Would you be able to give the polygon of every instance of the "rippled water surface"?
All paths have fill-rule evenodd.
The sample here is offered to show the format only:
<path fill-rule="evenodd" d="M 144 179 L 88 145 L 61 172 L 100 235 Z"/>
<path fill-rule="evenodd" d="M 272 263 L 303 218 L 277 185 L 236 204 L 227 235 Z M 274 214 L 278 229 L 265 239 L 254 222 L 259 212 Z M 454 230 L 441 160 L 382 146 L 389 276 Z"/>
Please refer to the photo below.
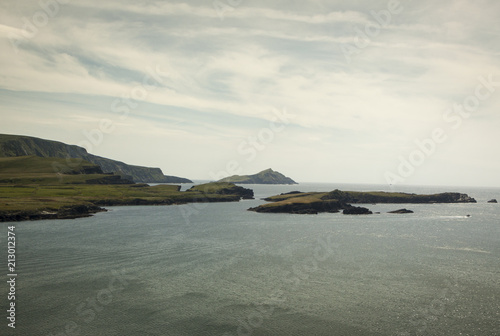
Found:
<path fill-rule="evenodd" d="M 245 211 L 250 207 L 263 203 L 259 198 L 294 190 L 306 191 L 355 190 L 384 190 L 385 186 L 301 184 L 297 186 L 248 186 L 255 190 L 257 199 L 236 203 L 149 207 L 112 207 L 109 212 L 83 219 L 16 223 L 17 253 L 17 327 L 14 334 L 7 330 L 5 318 L 0 330 L 2 335 L 228 335 L 498 335 L 500 315 L 500 205 L 486 203 L 491 198 L 500 198 L 500 189 L 470 188 L 399 188 L 404 191 L 420 193 L 455 191 L 467 193 L 478 200 L 478 204 L 402 205 L 365 205 L 380 214 L 371 216 L 261 214 Z M 396 215 L 385 212 L 405 207 L 414 210 L 414 214 Z M 6 245 L 7 223 L 2 225 L 2 246 Z M 0 290 L 5 308 L 7 286 L 3 285 Z"/>

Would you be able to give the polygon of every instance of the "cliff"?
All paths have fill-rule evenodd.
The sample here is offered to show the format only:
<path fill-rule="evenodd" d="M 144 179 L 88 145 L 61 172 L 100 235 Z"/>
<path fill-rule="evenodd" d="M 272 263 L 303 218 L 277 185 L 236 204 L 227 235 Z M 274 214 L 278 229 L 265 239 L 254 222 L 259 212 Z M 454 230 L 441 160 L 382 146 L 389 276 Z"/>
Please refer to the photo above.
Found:
<path fill-rule="evenodd" d="M 193 183 L 188 179 L 172 176 L 165 176 L 160 168 L 154 168 L 131 165 L 118 161 L 98 156 L 88 153 L 85 148 L 60 142 L 32 137 L 14 135 L 0 134 L 0 157 L 12 157 L 33 155 L 41 157 L 66 158 L 71 158 L 74 160 L 68 160 L 64 165 L 58 166 L 58 169 L 64 169 L 69 166 L 77 165 L 80 160 L 84 160 L 97 165 L 101 168 L 104 173 L 112 173 L 129 176 L 136 182 L 163 183 Z"/>
<path fill-rule="evenodd" d="M 253 175 L 235 175 L 221 179 L 217 182 L 225 182 L 241 184 L 297 184 L 295 181 L 288 177 L 287 177 L 280 173 L 271 169 L 268 169 Z"/>

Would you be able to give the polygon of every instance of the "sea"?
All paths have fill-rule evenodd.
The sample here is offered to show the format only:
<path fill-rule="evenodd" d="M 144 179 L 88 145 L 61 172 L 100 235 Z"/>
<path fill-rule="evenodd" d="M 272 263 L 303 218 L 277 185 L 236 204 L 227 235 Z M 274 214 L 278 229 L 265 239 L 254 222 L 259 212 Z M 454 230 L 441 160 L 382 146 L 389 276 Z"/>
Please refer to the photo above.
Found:
<path fill-rule="evenodd" d="M 254 190 L 256 199 L 230 203 L 109 207 L 107 211 L 88 218 L 9 223 L 2 223 L 0 227 L 3 283 L 0 287 L 2 313 L 0 334 L 36 336 L 103 335 L 179 335 L 247 336 L 252 335 L 454 335 L 500 335 L 500 204 L 488 203 L 489 199 L 500 198 L 500 188 L 402 186 L 302 183 L 298 185 L 244 185 Z M 363 204 L 378 215 L 348 216 L 339 213 L 325 213 L 314 215 L 266 214 L 246 211 L 250 208 L 266 202 L 262 198 L 291 191 L 330 191 L 338 188 L 344 190 L 374 191 L 379 190 L 419 193 L 456 192 L 467 193 L 479 202 L 474 204 Z M 15 329 L 8 327 L 8 307 L 7 233 L 13 225 L 16 239 Z M 413 210 L 414 214 L 390 214 L 386 212 L 402 208 Z"/>

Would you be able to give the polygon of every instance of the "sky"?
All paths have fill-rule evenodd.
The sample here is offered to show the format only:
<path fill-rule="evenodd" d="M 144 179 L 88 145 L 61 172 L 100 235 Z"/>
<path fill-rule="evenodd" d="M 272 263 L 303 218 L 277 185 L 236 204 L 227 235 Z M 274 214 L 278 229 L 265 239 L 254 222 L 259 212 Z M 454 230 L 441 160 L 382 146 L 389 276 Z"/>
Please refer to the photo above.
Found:
<path fill-rule="evenodd" d="M 253 174 L 271 167 L 299 182 L 358 183 L 500 187 L 500 152 L 497 146 L 500 123 L 500 3 L 496 0 L 388 1 L 349 0 L 269 1 L 253 0 L 135 1 L 10 0 L 0 2 L 0 133 L 29 135 L 84 146 L 91 153 L 132 164 L 161 168 L 166 175 L 212 180 L 235 174 Z"/>

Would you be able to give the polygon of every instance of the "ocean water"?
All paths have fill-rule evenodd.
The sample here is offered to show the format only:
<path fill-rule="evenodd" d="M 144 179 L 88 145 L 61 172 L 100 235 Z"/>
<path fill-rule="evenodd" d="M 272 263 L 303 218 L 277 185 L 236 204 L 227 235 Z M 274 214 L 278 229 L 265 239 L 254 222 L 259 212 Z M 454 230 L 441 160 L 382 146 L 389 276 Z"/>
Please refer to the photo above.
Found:
<path fill-rule="evenodd" d="M 398 190 L 419 193 L 454 191 L 467 193 L 478 200 L 478 204 L 386 205 L 366 205 L 369 209 L 382 213 L 370 216 L 263 214 L 245 211 L 263 202 L 260 198 L 294 190 L 306 191 L 355 190 L 387 190 L 385 185 L 301 184 L 292 186 L 270 186 L 248 185 L 255 191 L 256 199 L 232 203 L 197 204 L 173 206 L 111 207 L 109 212 L 82 219 L 15 223 L 17 244 L 16 331 L 7 328 L 7 283 L 0 287 L 3 322 L 0 331 L 1 335 L 301 335 L 500 335 L 500 205 L 486 203 L 491 198 L 500 199 L 500 188 L 430 187 L 398 187 Z M 397 215 L 386 213 L 403 207 L 414 210 L 414 214 Z M 2 223 L 0 240 L 5 248 L 8 223 Z M 2 249 L 2 271 L 6 279 L 6 248 Z"/>

